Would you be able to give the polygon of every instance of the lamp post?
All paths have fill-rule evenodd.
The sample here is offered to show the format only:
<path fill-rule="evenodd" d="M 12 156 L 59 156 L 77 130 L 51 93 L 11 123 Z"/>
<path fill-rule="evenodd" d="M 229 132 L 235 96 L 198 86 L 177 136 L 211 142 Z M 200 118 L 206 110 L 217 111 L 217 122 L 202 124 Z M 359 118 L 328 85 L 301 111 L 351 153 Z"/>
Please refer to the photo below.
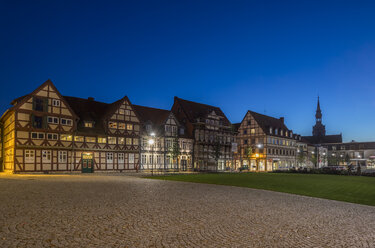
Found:
<path fill-rule="evenodd" d="M 154 146 L 155 140 L 152 138 L 148 140 L 148 144 L 150 145 L 151 149 L 151 155 L 152 159 L 151 163 L 152 169 L 152 175 L 153 177 L 153 172 L 154 156 Z M 151 133 L 151 136 L 153 137 L 156 135 L 153 133 Z"/>

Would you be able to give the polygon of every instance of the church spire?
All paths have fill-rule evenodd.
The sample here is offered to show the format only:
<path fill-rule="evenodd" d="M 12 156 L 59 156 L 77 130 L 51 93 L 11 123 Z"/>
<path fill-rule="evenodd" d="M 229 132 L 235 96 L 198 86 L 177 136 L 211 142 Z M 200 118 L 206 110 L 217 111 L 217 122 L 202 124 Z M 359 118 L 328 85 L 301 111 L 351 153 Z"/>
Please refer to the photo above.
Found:
<path fill-rule="evenodd" d="M 316 119 L 316 123 L 314 127 L 313 128 L 313 136 L 319 136 L 317 137 L 325 136 L 325 127 L 322 123 L 322 114 L 320 106 L 320 100 L 318 95 L 318 99 L 316 113 L 315 115 Z"/>
<path fill-rule="evenodd" d="M 322 114 L 320 106 L 319 95 L 318 97 L 317 108 L 315 118 L 316 116 L 316 121 L 320 121 L 321 123 L 322 115 Z"/>

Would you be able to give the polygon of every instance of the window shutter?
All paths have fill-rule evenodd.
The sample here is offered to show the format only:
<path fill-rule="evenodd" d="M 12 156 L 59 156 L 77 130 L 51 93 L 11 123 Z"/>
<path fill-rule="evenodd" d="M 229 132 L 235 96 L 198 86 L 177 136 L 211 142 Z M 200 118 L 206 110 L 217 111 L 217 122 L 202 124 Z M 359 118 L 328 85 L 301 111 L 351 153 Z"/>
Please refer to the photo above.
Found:
<path fill-rule="evenodd" d="M 47 121 L 47 116 L 43 116 L 43 125 L 42 125 L 44 129 L 47 129 L 48 126 Z"/>
<path fill-rule="evenodd" d="M 43 108 L 44 112 L 48 112 L 48 100 L 50 99 L 46 98 L 44 100 L 44 110 Z"/>
<path fill-rule="evenodd" d="M 32 109 L 35 110 L 36 106 L 35 97 L 33 97 L 32 100 Z"/>
<path fill-rule="evenodd" d="M 31 115 L 31 123 L 32 125 L 30 126 L 35 127 L 35 116 L 33 115 Z"/>

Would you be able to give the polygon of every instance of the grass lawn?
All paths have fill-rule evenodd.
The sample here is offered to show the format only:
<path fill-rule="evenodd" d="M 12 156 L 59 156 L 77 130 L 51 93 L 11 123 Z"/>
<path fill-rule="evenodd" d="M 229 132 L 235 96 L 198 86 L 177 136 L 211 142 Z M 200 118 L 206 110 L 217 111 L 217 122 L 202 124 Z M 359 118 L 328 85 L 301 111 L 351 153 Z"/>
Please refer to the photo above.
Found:
<path fill-rule="evenodd" d="M 221 174 L 201 174 L 179 175 L 157 176 L 147 178 L 202 183 L 236 186 L 290 193 L 295 194 L 322 198 L 348 202 L 375 206 L 375 177 L 369 177 L 348 176 L 330 175 L 306 174 L 274 173 L 230 173 Z"/>

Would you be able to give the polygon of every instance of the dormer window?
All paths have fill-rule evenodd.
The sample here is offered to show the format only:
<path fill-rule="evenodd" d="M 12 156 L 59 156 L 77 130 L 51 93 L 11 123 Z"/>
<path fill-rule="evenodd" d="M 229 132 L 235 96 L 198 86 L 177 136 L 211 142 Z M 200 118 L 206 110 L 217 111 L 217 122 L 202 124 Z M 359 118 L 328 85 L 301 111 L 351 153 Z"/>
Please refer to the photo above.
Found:
<path fill-rule="evenodd" d="M 288 135 L 288 131 L 286 131 L 285 134 L 286 138 Z"/>
<path fill-rule="evenodd" d="M 118 127 L 117 122 L 109 122 L 108 126 L 109 124 L 109 128 L 116 129 L 117 129 L 117 125 Z"/>
<path fill-rule="evenodd" d="M 283 136 L 283 130 L 280 130 L 280 135 Z"/>
<path fill-rule="evenodd" d="M 269 129 L 269 133 L 272 134 L 273 130 L 273 128 L 271 126 Z"/>
<path fill-rule="evenodd" d="M 275 128 L 275 135 L 278 135 L 278 130 L 279 129 Z"/>
<path fill-rule="evenodd" d="M 93 127 L 93 122 L 89 122 L 87 121 L 85 122 L 84 123 L 84 127 L 91 128 Z"/>
<path fill-rule="evenodd" d="M 38 111 L 47 112 L 48 106 L 48 99 L 46 98 L 34 97 L 33 100 L 33 110 Z"/>

